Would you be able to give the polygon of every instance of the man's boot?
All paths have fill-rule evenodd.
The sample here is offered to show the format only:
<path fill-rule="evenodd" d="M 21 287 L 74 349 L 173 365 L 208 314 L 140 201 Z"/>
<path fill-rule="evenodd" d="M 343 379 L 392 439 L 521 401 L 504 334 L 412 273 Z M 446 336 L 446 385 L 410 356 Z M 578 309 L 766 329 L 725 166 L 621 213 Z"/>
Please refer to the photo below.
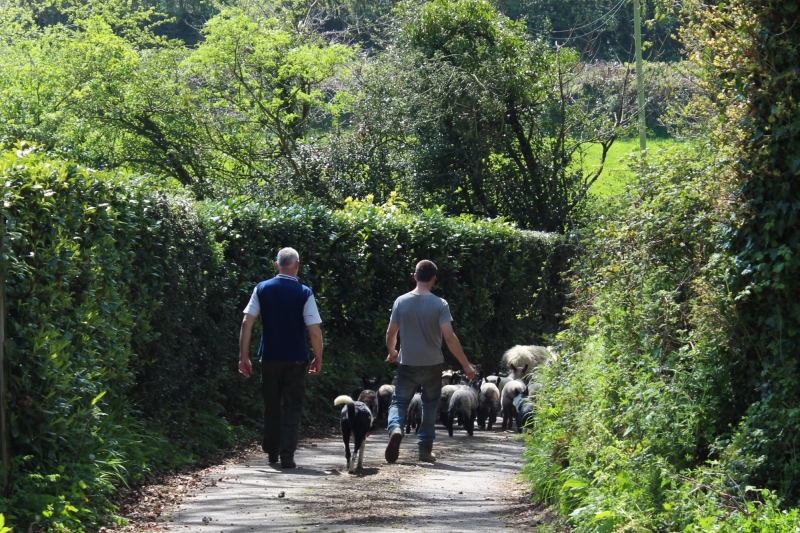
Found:
<path fill-rule="evenodd" d="M 388 463 L 394 463 L 398 458 L 400 445 L 403 438 L 403 432 L 401 428 L 395 428 L 390 435 L 388 444 L 385 450 L 385 458 Z"/>
<path fill-rule="evenodd" d="M 433 463 L 436 461 L 436 457 L 432 450 L 432 443 L 427 446 L 420 446 L 419 451 L 419 461 Z"/>

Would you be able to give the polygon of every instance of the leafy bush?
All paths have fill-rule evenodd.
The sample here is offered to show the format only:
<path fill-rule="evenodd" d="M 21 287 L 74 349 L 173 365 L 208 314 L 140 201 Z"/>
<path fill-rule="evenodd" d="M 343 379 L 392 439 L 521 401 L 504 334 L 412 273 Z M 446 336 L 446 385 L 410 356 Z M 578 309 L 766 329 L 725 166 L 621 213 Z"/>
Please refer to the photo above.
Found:
<path fill-rule="evenodd" d="M 736 452 L 752 463 L 751 482 L 772 488 L 789 501 L 800 503 L 800 464 L 797 453 L 797 443 L 800 438 L 800 301 L 800 156 L 800 126 L 797 103 L 800 98 L 800 28 L 797 23 L 797 3 L 790 1 L 748 2 L 738 0 L 712 10 L 693 28 L 700 44 L 695 53 L 703 58 L 711 73 L 720 80 L 724 96 L 733 108 L 741 103 L 745 117 L 740 123 L 741 132 L 729 140 L 736 143 L 741 155 L 736 167 L 738 184 L 737 199 L 744 207 L 740 215 L 729 220 L 730 250 L 737 263 L 730 276 L 731 287 L 737 292 L 737 309 L 740 319 L 739 330 L 747 347 L 742 358 L 743 367 L 738 373 L 745 382 L 747 412 L 732 444 Z"/>
<path fill-rule="evenodd" d="M 114 515 L 107 497 L 119 484 L 139 480 L 148 471 L 174 467 L 250 434 L 247 425 L 259 419 L 260 402 L 257 379 L 243 383 L 236 371 L 238 330 L 242 311 L 256 283 L 274 274 L 273 259 L 280 246 L 293 245 L 302 253 L 301 277 L 317 294 L 327 346 L 323 375 L 312 380 L 305 415 L 307 422 L 327 422 L 333 414 L 332 398 L 356 385 L 362 372 L 386 376 L 391 370 L 384 360 L 383 338 L 393 298 L 412 288 L 413 264 L 425 256 L 440 264 L 439 288 L 451 304 L 457 330 L 471 359 L 493 366 L 511 343 L 541 341 L 540 335 L 554 331 L 559 315 L 558 271 L 565 258 L 558 236 L 521 231 L 499 220 L 448 219 L 435 209 L 419 216 L 403 212 L 399 204 L 380 206 L 351 201 L 343 211 L 301 206 L 269 207 L 231 202 L 200 204 L 152 193 L 134 180 L 96 172 L 20 147 L 0 158 L 6 254 L 0 264 L 7 276 L 8 316 L 7 353 L 13 489 L 0 503 L 10 522 L 20 529 L 93 529 Z"/>
<path fill-rule="evenodd" d="M 640 182 L 585 231 L 582 240 L 584 249 L 572 271 L 574 301 L 568 329 L 559 336 L 563 358 L 545 373 L 543 390 L 549 391 L 538 399 L 533 432 L 528 438 L 526 473 L 538 495 L 559 505 L 579 531 L 716 531 L 772 531 L 795 526 L 798 513 L 782 511 L 776 496 L 747 487 L 749 468 L 729 445 L 736 436 L 735 429 L 745 408 L 742 391 L 746 385 L 740 378 L 741 349 L 736 337 L 733 297 L 724 282 L 734 262 L 722 252 L 728 200 L 733 189 L 731 160 L 698 144 L 696 150 L 672 150 L 640 169 Z"/>

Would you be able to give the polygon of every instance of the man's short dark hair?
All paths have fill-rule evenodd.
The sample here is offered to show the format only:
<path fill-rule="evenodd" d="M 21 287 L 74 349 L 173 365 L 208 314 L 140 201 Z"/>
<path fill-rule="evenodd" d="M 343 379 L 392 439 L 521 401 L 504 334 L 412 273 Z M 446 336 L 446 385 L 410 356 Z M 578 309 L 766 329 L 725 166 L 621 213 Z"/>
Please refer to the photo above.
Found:
<path fill-rule="evenodd" d="M 428 282 L 432 280 L 437 274 L 438 269 L 436 265 L 432 261 L 428 260 L 422 260 L 416 265 L 415 272 L 416 277 L 417 281 L 422 282 Z"/>

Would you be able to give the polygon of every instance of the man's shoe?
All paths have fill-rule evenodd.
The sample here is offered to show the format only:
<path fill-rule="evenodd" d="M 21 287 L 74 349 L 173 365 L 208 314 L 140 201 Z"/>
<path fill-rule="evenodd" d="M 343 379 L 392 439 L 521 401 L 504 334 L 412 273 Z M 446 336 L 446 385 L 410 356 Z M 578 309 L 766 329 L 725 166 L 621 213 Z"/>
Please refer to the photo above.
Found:
<path fill-rule="evenodd" d="M 291 469 L 296 467 L 296 465 L 295 461 L 290 459 L 291 460 L 282 460 L 281 463 L 281 468 L 284 469 Z"/>
<path fill-rule="evenodd" d="M 395 428 L 390 435 L 388 444 L 385 450 L 385 458 L 388 463 L 394 463 L 398 458 L 400 445 L 403 438 L 403 432 L 401 428 Z"/>
<path fill-rule="evenodd" d="M 426 451 L 420 450 L 419 455 L 419 461 L 434 463 L 436 460 L 436 455 L 431 451 L 430 450 Z"/>

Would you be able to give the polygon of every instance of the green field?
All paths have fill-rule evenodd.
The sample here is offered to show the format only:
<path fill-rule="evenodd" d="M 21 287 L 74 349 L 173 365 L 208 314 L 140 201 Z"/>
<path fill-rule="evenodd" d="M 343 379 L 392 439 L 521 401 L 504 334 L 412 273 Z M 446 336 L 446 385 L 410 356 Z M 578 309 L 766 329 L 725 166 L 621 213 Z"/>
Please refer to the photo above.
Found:
<path fill-rule="evenodd" d="M 618 140 L 613 144 L 607 156 L 604 170 L 592 187 L 591 192 L 598 197 L 605 198 L 621 192 L 626 184 L 633 178 L 634 173 L 629 167 L 629 155 L 638 150 L 639 146 L 638 138 L 627 138 Z M 601 147 L 595 144 L 587 151 L 583 163 L 584 171 L 588 174 L 598 168 L 600 164 Z M 685 142 L 671 138 L 648 138 L 647 147 L 649 152 L 670 148 Z"/>

